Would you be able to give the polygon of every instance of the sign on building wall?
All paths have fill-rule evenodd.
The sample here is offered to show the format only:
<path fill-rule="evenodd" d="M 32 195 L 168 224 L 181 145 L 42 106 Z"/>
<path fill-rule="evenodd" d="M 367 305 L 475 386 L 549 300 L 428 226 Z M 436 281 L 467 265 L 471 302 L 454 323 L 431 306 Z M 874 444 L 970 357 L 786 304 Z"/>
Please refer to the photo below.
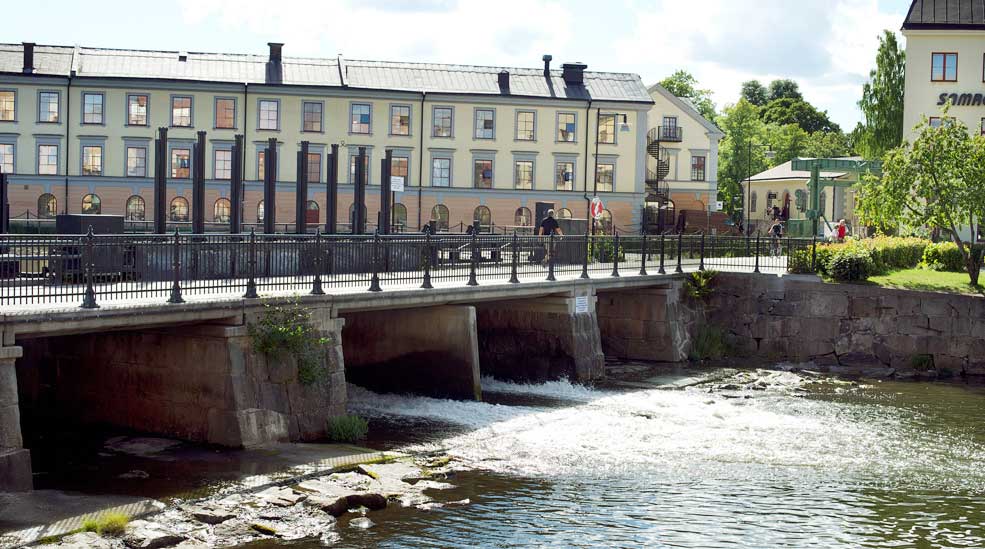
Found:
<path fill-rule="evenodd" d="M 585 314 L 589 313 L 589 296 L 576 296 L 575 301 L 575 314 Z"/>
<path fill-rule="evenodd" d="M 402 176 L 391 176 L 391 192 L 404 192 L 404 182 L 405 178 Z"/>

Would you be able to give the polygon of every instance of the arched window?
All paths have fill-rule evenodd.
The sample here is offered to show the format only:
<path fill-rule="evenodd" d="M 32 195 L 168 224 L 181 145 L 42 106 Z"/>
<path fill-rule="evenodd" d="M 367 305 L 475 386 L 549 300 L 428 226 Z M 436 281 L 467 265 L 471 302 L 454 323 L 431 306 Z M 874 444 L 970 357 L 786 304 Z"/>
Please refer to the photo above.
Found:
<path fill-rule="evenodd" d="M 355 218 L 354 214 L 355 210 L 355 203 L 351 203 L 348 212 L 348 218 L 351 228 L 355 223 Z M 363 205 L 362 214 L 365 224 L 368 228 L 370 221 L 368 215 L 367 209 L 365 205 Z M 373 220 L 374 222 L 377 220 Z"/>
<path fill-rule="evenodd" d="M 101 201 L 97 194 L 86 194 L 82 200 L 82 214 L 101 214 Z"/>
<path fill-rule="evenodd" d="M 819 198 L 819 209 L 818 214 L 827 217 L 826 212 L 826 190 L 821 191 Z"/>
<path fill-rule="evenodd" d="M 309 200 L 306 204 L 305 221 L 306 225 L 317 225 L 320 221 L 320 208 L 317 202 L 313 200 Z"/>
<path fill-rule="evenodd" d="M 55 216 L 57 212 L 57 201 L 55 196 L 49 193 L 45 193 L 38 198 L 37 207 L 37 215 L 41 218 L 50 218 Z"/>
<path fill-rule="evenodd" d="M 481 205 L 475 208 L 473 215 L 474 222 L 478 222 L 481 229 L 488 229 L 492 224 L 491 210 L 487 206 Z"/>
<path fill-rule="evenodd" d="M 231 211 L 231 203 L 229 199 L 225 198 L 218 198 L 214 205 L 214 222 L 219 223 L 229 223 Z"/>
<path fill-rule="evenodd" d="M 571 219 L 572 217 L 572 211 L 567 208 L 562 208 L 556 212 L 559 219 Z"/>
<path fill-rule="evenodd" d="M 126 219 L 134 221 L 145 221 L 145 201 L 141 196 L 133 195 L 127 199 L 126 206 Z"/>
<path fill-rule="evenodd" d="M 516 226 L 529 226 L 532 224 L 532 220 L 531 211 L 525 207 L 521 207 L 516 210 L 515 215 L 514 222 Z"/>
<path fill-rule="evenodd" d="M 758 194 L 756 191 L 752 191 L 751 195 L 751 199 L 750 212 L 755 213 L 758 209 Z"/>
<path fill-rule="evenodd" d="M 602 233 L 607 234 L 612 234 L 613 230 L 613 219 L 610 210 L 604 209 L 598 222 Z"/>
<path fill-rule="evenodd" d="M 264 200 L 259 200 L 257 207 L 257 223 L 262 223 L 264 219 Z"/>
<path fill-rule="evenodd" d="M 396 228 L 398 232 L 404 230 L 407 225 L 407 211 L 406 206 L 401 203 L 395 203 L 393 206 L 393 224 Z"/>
<path fill-rule="evenodd" d="M 433 207 L 431 214 L 431 220 L 436 222 L 436 230 L 448 230 L 449 224 L 450 213 L 446 205 L 438 204 Z"/>
<path fill-rule="evenodd" d="M 175 197 L 170 204 L 170 209 L 169 220 L 175 222 L 188 222 L 188 210 L 189 208 L 187 199 L 180 197 Z"/>

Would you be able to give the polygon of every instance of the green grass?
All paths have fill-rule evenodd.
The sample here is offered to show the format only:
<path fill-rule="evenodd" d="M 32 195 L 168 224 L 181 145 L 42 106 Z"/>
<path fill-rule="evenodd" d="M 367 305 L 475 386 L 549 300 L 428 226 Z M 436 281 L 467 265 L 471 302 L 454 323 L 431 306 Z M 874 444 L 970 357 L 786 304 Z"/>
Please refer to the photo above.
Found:
<path fill-rule="evenodd" d="M 976 294 L 985 295 L 985 289 L 980 285 L 976 287 L 971 285 L 967 273 L 936 271 L 925 269 L 906 269 L 892 272 L 886 275 L 869 276 L 868 282 L 884 287 L 924 291 L 930 291 L 961 294 Z"/>
<path fill-rule="evenodd" d="M 368 422 L 364 419 L 355 415 L 345 415 L 347 416 L 332 417 L 327 420 L 327 430 L 329 440 L 333 442 L 341 442 L 350 443 L 358 441 L 365 438 L 368 432 Z"/>
<path fill-rule="evenodd" d="M 82 530 L 86 532 L 94 532 L 100 535 L 107 536 L 119 536 L 123 534 L 129 521 L 129 517 L 121 513 L 106 513 L 96 518 L 88 519 L 84 521 Z"/>

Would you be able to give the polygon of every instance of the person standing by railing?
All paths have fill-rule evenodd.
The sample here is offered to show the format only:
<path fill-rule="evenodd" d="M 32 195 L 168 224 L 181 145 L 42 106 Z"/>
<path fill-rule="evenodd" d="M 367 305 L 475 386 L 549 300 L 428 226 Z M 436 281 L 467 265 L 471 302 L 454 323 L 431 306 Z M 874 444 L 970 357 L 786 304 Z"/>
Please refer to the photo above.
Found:
<path fill-rule="evenodd" d="M 562 236 L 563 232 L 560 227 L 555 217 L 555 210 L 549 209 L 545 218 L 540 224 L 537 235 L 542 236 L 548 236 L 555 235 Z M 541 265 L 547 267 L 551 258 L 554 251 L 549 240 L 545 247 L 545 255 Z"/>

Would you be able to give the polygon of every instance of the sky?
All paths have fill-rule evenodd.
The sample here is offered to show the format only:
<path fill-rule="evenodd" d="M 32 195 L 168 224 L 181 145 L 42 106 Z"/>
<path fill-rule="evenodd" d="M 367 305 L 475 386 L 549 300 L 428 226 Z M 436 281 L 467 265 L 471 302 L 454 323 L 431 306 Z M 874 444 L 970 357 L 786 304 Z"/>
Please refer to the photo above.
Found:
<path fill-rule="evenodd" d="M 857 103 L 870 70 L 874 68 L 878 37 L 884 29 L 898 32 L 910 3 L 906 0 L 321 0 L 166 0 L 159 2 L 108 1 L 96 2 L 39 0 L 6 4 L 3 41 L 160 50 L 267 54 L 266 42 L 285 42 L 284 56 L 343 56 L 347 58 L 525 67 L 541 67 L 543 54 L 552 54 L 555 66 L 571 61 L 585 62 L 591 70 L 637 73 L 649 85 L 682 68 L 694 74 L 702 88 L 710 89 L 719 109 L 738 100 L 741 82 L 752 79 L 792 78 L 799 83 L 806 99 L 831 116 L 847 132 L 861 119 Z"/>

